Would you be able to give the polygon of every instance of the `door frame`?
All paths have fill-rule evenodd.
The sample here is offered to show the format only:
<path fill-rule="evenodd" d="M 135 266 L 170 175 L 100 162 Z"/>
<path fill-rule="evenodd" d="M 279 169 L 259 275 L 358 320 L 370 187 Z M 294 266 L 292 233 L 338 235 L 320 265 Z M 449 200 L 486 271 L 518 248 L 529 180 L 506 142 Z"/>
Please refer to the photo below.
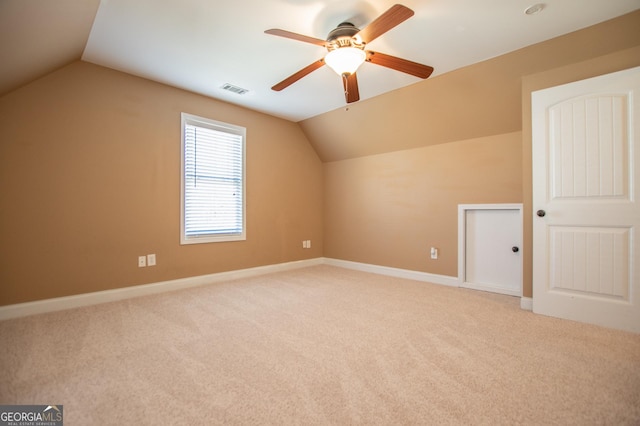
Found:
<path fill-rule="evenodd" d="M 497 204 L 462 204 L 458 205 L 458 287 L 495 292 L 495 289 L 489 286 L 484 287 L 481 285 L 469 283 L 466 279 L 466 236 L 466 219 L 467 211 L 476 210 L 517 210 L 520 224 L 520 245 L 521 255 L 519 256 L 520 286 L 520 290 L 517 294 L 507 293 L 501 293 L 519 297 L 523 296 L 523 259 L 525 254 L 523 240 L 523 203 L 499 203 Z"/>

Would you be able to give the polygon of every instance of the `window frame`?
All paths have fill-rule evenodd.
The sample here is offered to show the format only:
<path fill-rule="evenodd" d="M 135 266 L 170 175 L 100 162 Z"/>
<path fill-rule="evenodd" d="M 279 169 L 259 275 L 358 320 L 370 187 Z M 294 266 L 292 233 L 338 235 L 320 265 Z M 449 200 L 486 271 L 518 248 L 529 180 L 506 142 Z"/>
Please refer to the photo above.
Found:
<path fill-rule="evenodd" d="M 239 241 L 246 240 L 246 128 L 244 127 L 218 121 L 183 112 L 181 115 L 181 156 L 180 195 L 180 245 L 194 244 Z M 194 236 L 186 236 L 186 217 L 185 158 L 186 150 L 185 131 L 186 125 L 193 125 L 235 135 L 241 136 L 242 140 L 242 194 L 241 198 L 242 206 L 242 232 L 238 233 L 214 234 L 206 234 Z"/>

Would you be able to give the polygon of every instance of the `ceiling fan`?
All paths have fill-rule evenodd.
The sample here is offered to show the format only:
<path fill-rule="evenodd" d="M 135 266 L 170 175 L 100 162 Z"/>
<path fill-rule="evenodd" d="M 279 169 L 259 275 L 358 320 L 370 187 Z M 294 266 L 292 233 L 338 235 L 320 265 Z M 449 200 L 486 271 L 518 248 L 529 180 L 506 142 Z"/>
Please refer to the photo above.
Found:
<path fill-rule="evenodd" d="M 432 67 L 370 50 L 365 50 L 365 45 L 377 38 L 414 15 L 412 10 L 397 3 L 363 29 L 359 29 L 349 22 L 343 22 L 330 32 L 326 40 L 319 39 L 279 29 L 268 29 L 265 33 L 325 47 L 328 52 L 324 58 L 316 61 L 288 77 L 271 88 L 275 91 L 282 90 L 326 64 L 342 77 L 346 102 L 351 103 L 359 100 L 358 84 L 356 74 L 357 68 L 365 61 L 406 73 L 424 79 L 428 78 L 433 71 Z"/>

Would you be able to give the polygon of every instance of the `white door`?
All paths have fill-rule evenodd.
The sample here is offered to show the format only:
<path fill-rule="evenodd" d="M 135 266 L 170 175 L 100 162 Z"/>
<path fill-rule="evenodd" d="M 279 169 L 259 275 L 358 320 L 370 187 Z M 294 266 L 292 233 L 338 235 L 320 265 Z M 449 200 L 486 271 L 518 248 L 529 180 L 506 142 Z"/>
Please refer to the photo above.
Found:
<path fill-rule="evenodd" d="M 640 205 L 640 126 L 640 67 L 532 93 L 533 159 L 533 312 L 631 331 L 640 332 Z"/>
<path fill-rule="evenodd" d="M 521 205 L 460 205 L 459 210 L 460 232 L 462 239 L 459 243 L 461 247 L 459 273 L 461 280 L 460 286 L 468 288 L 517 296 L 522 296 L 522 222 Z"/>

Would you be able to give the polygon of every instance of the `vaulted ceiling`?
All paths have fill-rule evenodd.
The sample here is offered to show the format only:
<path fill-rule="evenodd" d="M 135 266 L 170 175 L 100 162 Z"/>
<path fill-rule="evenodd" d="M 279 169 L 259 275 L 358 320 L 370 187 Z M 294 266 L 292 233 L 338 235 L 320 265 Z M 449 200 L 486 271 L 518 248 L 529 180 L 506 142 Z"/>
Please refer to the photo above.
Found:
<path fill-rule="evenodd" d="M 172 0 L 0 0 L 0 94 L 6 93 L 69 63 L 80 59 L 294 121 L 298 121 L 343 107 L 345 103 L 340 77 L 327 67 L 322 67 L 280 92 L 272 91 L 271 86 L 322 57 L 327 52 L 323 47 L 265 34 L 266 29 L 278 28 L 321 39 L 340 23 L 346 20 L 363 29 L 394 4 L 389 0 L 250 0 L 236 1 Z M 540 13 L 529 15 L 524 12 L 536 0 L 407 0 L 402 3 L 414 11 L 415 15 L 372 42 L 367 48 L 435 67 L 434 76 L 619 16 L 640 8 L 639 0 L 546 0 Z M 362 100 L 417 83 L 419 78 L 365 62 L 357 72 Z M 248 90 L 242 95 L 223 90 L 226 83 Z"/>

